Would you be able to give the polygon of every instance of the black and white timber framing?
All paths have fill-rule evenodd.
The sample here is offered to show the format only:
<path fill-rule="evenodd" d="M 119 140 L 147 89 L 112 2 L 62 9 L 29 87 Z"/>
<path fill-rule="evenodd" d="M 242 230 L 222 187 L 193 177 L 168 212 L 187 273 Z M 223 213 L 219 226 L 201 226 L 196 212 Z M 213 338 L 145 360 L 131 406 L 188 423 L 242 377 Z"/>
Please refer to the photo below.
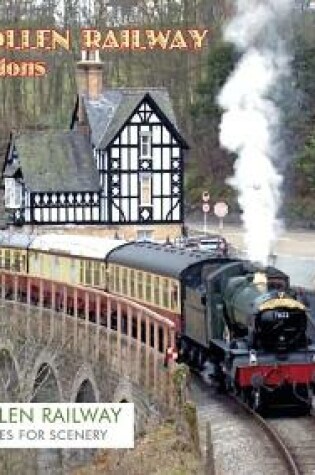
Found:
<path fill-rule="evenodd" d="M 183 193 L 184 154 L 188 146 L 179 132 L 167 90 L 163 88 L 142 89 L 120 88 L 105 90 L 92 99 L 89 94 L 79 94 L 72 117 L 71 130 L 66 132 L 34 131 L 30 134 L 23 134 L 11 137 L 3 172 L 5 187 L 5 204 L 15 223 L 50 224 L 162 224 L 183 223 Z"/>

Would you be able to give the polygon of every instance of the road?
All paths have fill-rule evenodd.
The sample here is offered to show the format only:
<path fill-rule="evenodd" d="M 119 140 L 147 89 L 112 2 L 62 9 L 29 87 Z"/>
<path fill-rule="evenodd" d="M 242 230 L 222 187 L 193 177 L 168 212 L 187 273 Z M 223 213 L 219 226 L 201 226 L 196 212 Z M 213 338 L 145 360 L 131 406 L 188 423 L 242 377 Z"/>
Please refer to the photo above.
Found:
<path fill-rule="evenodd" d="M 292 285 L 299 286 L 315 291 L 315 232 L 307 231 L 285 231 L 273 246 L 273 251 L 274 258 L 272 262 L 277 267 L 290 275 Z M 231 226 L 225 226 L 223 230 L 218 230 L 218 228 L 209 225 L 208 232 L 213 233 L 221 233 L 228 241 L 234 247 L 241 253 L 244 249 L 244 232 L 241 227 Z M 195 229 L 199 231 L 203 231 L 203 227 L 202 223 L 188 225 L 190 229 Z"/>

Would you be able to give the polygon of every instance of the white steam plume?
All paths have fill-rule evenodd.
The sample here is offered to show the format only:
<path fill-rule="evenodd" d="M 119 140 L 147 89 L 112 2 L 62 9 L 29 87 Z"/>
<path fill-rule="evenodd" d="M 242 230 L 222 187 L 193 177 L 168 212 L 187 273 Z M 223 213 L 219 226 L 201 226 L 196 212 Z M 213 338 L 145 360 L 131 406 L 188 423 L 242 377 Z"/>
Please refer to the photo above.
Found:
<path fill-rule="evenodd" d="M 238 191 L 238 199 L 243 212 L 242 217 L 245 229 L 245 242 L 249 259 L 267 264 L 272 245 L 281 227 L 277 217 L 281 201 L 282 178 L 275 165 L 282 160 L 281 154 L 280 125 L 281 113 L 272 97 L 276 89 L 289 76 L 289 58 L 286 52 L 281 33 L 283 25 L 294 8 L 294 0 L 236 0 L 236 14 L 225 30 L 225 39 L 233 43 L 243 55 L 219 95 L 218 101 L 224 112 L 220 126 L 220 141 L 222 146 L 238 155 L 234 166 L 235 174 L 228 182 Z"/>

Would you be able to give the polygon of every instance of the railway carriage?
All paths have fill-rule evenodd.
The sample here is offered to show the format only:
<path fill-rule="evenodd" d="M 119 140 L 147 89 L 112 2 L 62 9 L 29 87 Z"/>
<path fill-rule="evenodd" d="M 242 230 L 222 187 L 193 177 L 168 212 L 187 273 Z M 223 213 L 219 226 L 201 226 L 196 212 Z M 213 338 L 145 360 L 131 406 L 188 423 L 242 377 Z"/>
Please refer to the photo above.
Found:
<path fill-rule="evenodd" d="M 74 285 L 86 285 L 91 286 L 105 290 L 107 286 L 107 279 L 105 259 L 108 253 L 125 242 L 120 240 L 71 235 L 46 234 L 38 236 L 32 241 L 29 247 L 29 273 L 35 276 L 70 283 Z"/>
<path fill-rule="evenodd" d="M 107 270 L 110 277 L 108 290 L 134 300 L 162 314 L 166 317 L 174 321 L 178 332 L 182 332 L 182 319 L 186 285 L 193 282 L 197 286 L 202 284 L 202 276 L 206 268 L 214 259 L 218 262 L 222 262 L 222 259 L 216 259 L 208 253 L 184 250 L 171 246 L 148 242 L 132 242 L 111 251 L 107 258 Z"/>

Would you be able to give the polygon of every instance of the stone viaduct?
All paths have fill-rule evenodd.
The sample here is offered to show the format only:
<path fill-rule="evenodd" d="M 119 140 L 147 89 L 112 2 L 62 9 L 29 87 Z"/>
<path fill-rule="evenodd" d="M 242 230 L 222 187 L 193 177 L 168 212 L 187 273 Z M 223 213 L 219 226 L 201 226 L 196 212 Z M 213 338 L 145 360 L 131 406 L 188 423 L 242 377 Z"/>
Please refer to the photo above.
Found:
<path fill-rule="evenodd" d="M 173 323 L 153 312 L 125 299 L 99 291 L 82 287 L 77 287 L 0 270 L 0 402 L 133 402 L 135 406 L 135 433 L 142 431 L 150 417 L 169 411 L 173 404 L 172 375 L 172 363 L 168 369 L 163 366 L 166 350 L 175 345 L 175 331 Z"/>

